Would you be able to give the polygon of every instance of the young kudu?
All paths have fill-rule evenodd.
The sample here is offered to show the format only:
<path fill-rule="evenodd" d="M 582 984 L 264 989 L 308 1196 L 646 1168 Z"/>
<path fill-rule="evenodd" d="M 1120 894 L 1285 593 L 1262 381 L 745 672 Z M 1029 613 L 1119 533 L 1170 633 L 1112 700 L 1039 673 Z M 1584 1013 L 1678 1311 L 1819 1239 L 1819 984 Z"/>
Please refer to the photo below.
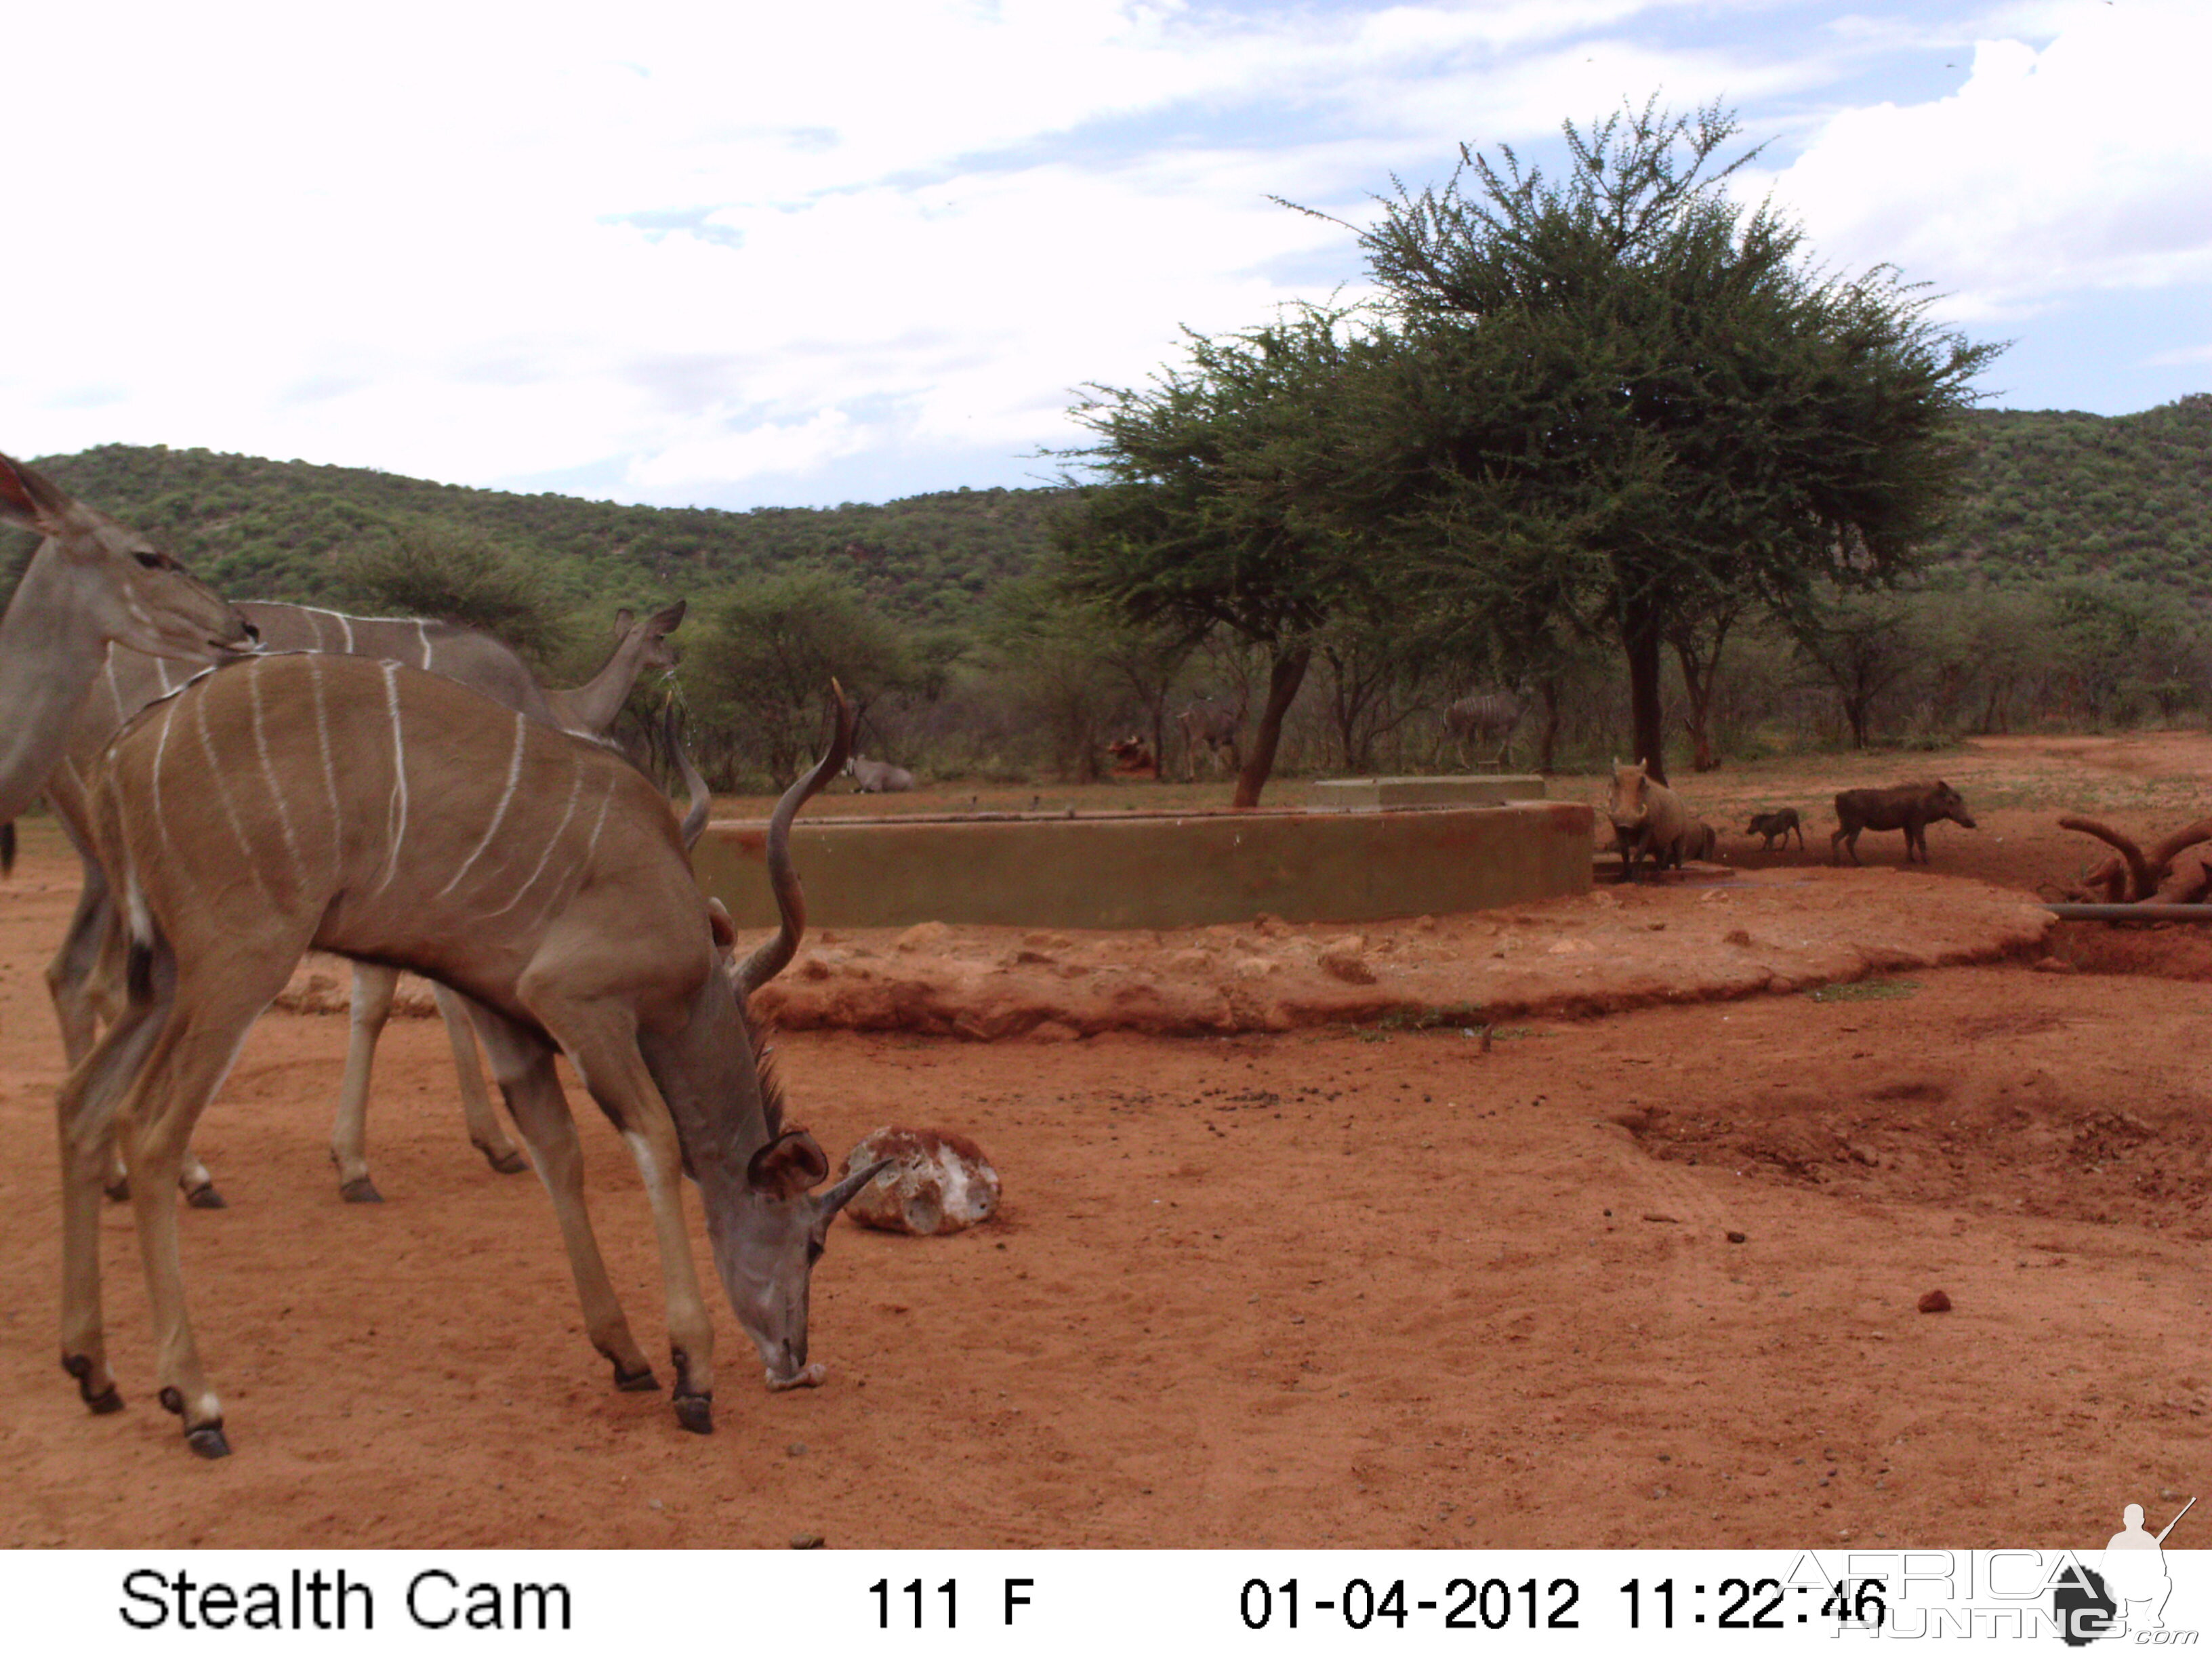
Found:
<path fill-rule="evenodd" d="M 121 1405 L 103 1348 L 98 1243 L 103 1144 L 111 1122 L 122 1125 L 157 1339 L 159 1395 L 201 1455 L 226 1454 L 221 1406 L 203 1371 L 186 1312 L 171 1185 L 194 1125 L 257 1018 L 310 946 L 418 970 L 467 995 L 509 1109 L 555 1204 L 591 1338 L 625 1389 L 656 1386 L 607 1279 L 584 1205 L 578 1139 L 552 1065 L 561 1051 L 630 1146 L 654 1214 L 682 1426 L 710 1430 L 714 1332 L 692 1265 L 678 1177 L 698 1182 L 716 1269 L 776 1389 L 819 1382 L 823 1371 L 807 1361 L 809 1276 L 834 1214 L 881 1166 L 856 1172 L 816 1196 L 830 1164 L 811 1135 L 782 1126 L 780 1091 L 761 1068 L 744 1003 L 794 953 L 805 917 L 787 849 L 792 818 L 843 763 L 853 726 L 841 694 L 830 752 L 778 803 L 766 849 L 783 925 L 744 965 L 726 972 L 717 950 L 728 935 L 694 882 L 678 825 L 659 789 L 618 756 L 541 726 L 441 677 L 357 658 L 295 653 L 207 676 L 147 711 L 114 744 L 92 791 L 99 857 L 118 879 L 131 946 L 129 1005 L 62 1087 L 57 1104 L 63 1156 L 63 1362 L 95 1413 Z"/>
<path fill-rule="evenodd" d="M 12 852 L 12 821 L 39 797 L 66 748 L 71 727 L 114 643 L 198 668 L 252 648 L 251 629 L 235 611 L 138 534 L 82 503 L 26 465 L 0 455 L 0 522 L 33 531 L 42 537 L 0 620 L 0 825 L 9 826 L 6 847 Z"/>
<path fill-rule="evenodd" d="M 682 601 L 637 623 L 618 612 L 615 652 L 591 683 L 573 691 L 544 691 L 510 647 L 474 629 L 414 618 L 373 618 L 291 605 L 248 602 L 239 606 L 268 651 L 321 651 L 400 662 L 453 678 L 537 720 L 589 737 L 602 736 L 641 673 L 672 672 L 679 658 L 665 637 L 684 618 Z M 72 1066 L 90 1048 L 102 1018 L 112 1018 L 122 993 L 114 971 L 121 941 L 107 878 L 93 853 L 85 784 L 113 736 L 140 708 L 177 689 L 187 677 L 154 658 L 121 650 L 111 653 L 100 684 L 80 713 L 65 755 L 49 782 L 49 799 L 80 856 L 84 878 L 76 913 L 46 975 L 68 1060 Z M 380 1202 L 365 1158 L 366 1114 L 375 1050 L 392 1005 L 399 975 L 387 965 L 362 963 L 354 967 L 348 1054 L 331 1144 L 343 1196 L 352 1202 Z M 446 988 L 433 986 L 452 1048 L 469 1138 L 496 1171 L 516 1174 L 529 1167 L 500 1126 L 486 1094 L 467 1010 Z M 179 1173 L 188 1201 L 197 1207 L 222 1208 L 222 1199 L 204 1164 L 188 1153 Z M 104 1185 L 112 1199 L 128 1198 L 128 1177 L 118 1150 Z"/>

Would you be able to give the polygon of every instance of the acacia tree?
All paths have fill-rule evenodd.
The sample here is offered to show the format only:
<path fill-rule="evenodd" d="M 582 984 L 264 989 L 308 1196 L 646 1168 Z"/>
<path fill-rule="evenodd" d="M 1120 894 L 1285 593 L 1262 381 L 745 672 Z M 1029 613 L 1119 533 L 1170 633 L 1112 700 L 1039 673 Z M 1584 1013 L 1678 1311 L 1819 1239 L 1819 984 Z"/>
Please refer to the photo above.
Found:
<path fill-rule="evenodd" d="M 1971 401 L 1970 380 L 2000 349 L 1936 329 L 1924 316 L 1929 300 L 1884 267 L 1848 280 L 1807 266 L 1799 230 L 1765 206 L 1747 211 L 1725 196 L 1723 182 L 1757 153 L 1716 160 L 1738 127 L 1716 106 L 1674 118 L 1649 103 L 1583 128 L 1565 125 L 1570 168 L 1556 184 L 1502 147 L 1499 162 L 1467 149 L 1446 185 L 1389 197 L 1361 240 L 1393 314 L 1394 345 L 1364 441 L 1402 459 L 1362 472 L 1384 485 L 1367 510 L 1389 518 L 1414 570 L 1435 584 L 1523 614 L 1550 614 L 1618 642 L 1627 661 L 1636 753 L 1664 776 L 1661 651 L 1678 622 L 1733 599 L 1760 601 L 1786 618 L 1808 611 L 1821 584 L 1884 585 L 1909 568 L 1915 543 L 1933 526 L 1959 465 L 1950 418 Z"/>
<path fill-rule="evenodd" d="M 736 755 L 744 754 L 768 772 L 778 789 L 787 787 L 808 762 L 818 741 L 823 696 L 832 678 L 839 678 L 861 718 L 872 701 L 911 680 L 914 664 L 898 629 L 872 609 L 861 592 L 841 576 L 815 567 L 801 566 L 732 586 L 717 606 L 703 635 L 687 653 L 685 665 L 705 732 L 720 751 L 707 757 L 719 763 L 726 781 Z"/>
<path fill-rule="evenodd" d="M 1178 624 L 1192 637 L 1222 629 L 1268 653 L 1269 686 L 1233 798 L 1236 807 L 1255 806 L 1274 763 L 1284 718 L 1304 682 L 1320 631 L 1346 599 L 1372 581 L 1375 567 L 1355 520 L 1340 510 L 1340 487 L 1346 484 L 1339 441 L 1359 382 L 1361 363 L 1380 346 L 1351 328 L 1346 312 L 1303 307 L 1267 326 L 1216 338 L 1189 333 L 1188 364 L 1164 370 L 1144 389 L 1097 388 L 1073 413 L 1097 441 L 1062 453 L 1092 475 L 1054 532 L 1066 582 L 1077 594 L 1103 601 L 1135 623 Z"/>

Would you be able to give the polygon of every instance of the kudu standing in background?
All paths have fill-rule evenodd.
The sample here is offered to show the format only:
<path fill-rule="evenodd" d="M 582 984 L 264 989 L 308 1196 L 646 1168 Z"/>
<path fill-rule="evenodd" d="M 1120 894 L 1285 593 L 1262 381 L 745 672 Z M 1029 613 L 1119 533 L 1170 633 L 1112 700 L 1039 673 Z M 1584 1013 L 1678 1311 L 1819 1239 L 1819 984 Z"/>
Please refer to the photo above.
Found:
<path fill-rule="evenodd" d="M 1444 723 L 1455 744 L 1462 767 L 1470 766 L 1470 743 L 1486 748 L 1494 738 L 1498 743 L 1495 760 L 1489 763 L 1502 771 L 1509 760 L 1512 738 L 1527 709 L 1521 699 L 1508 691 L 1473 695 L 1453 702 L 1444 710 Z"/>
<path fill-rule="evenodd" d="M 782 926 L 743 966 L 726 972 L 717 949 L 730 936 L 695 884 L 673 813 L 656 787 L 618 755 L 546 727 L 439 676 L 350 656 L 269 656 L 204 678 L 145 711 L 114 744 L 92 787 L 99 858 L 118 879 L 131 948 L 129 1005 L 61 1088 L 64 1364 L 95 1414 L 122 1404 L 105 1354 L 100 1289 L 100 1183 L 110 1124 L 123 1127 L 155 1334 L 159 1395 L 200 1455 L 226 1455 L 221 1403 L 204 1376 L 186 1310 L 172 1185 L 193 1127 L 257 1018 L 310 946 L 416 969 L 467 995 L 506 1099 L 557 1212 L 590 1337 L 624 1389 L 657 1386 L 610 1285 L 584 1204 L 580 1146 L 553 1061 L 562 1052 L 630 1146 L 655 1218 L 681 1425 L 710 1431 L 714 1333 L 693 1266 L 680 1192 L 684 1173 L 700 1185 L 714 1261 L 730 1301 L 778 1389 L 819 1382 L 824 1371 L 807 1360 L 809 1277 L 836 1210 L 882 1166 L 856 1171 L 817 1197 L 829 1160 L 805 1131 L 782 1127 L 781 1091 L 760 1067 L 745 1000 L 795 952 L 805 916 L 787 848 L 792 818 L 844 761 L 853 726 L 841 693 L 830 753 L 778 803 L 766 848 Z"/>
<path fill-rule="evenodd" d="M 480 630 L 422 619 L 359 617 L 314 607 L 254 601 L 238 606 L 269 652 L 323 652 L 400 662 L 456 680 L 532 719 L 589 738 L 605 734 L 641 674 L 672 672 L 680 657 L 665 638 L 684 619 L 681 601 L 638 623 L 627 610 L 617 613 L 617 645 L 607 663 L 586 685 L 569 690 L 544 691 L 514 650 Z M 120 929 L 107 875 L 93 853 L 87 786 L 112 738 L 139 709 L 176 690 L 185 678 L 157 659 L 120 649 L 109 653 L 100 682 L 78 716 L 65 757 L 49 781 L 48 796 L 82 862 L 83 880 L 76 912 L 46 975 L 69 1062 L 79 1061 L 119 1006 Z M 381 1202 L 365 1158 L 366 1115 L 376 1046 L 390 1016 L 399 974 L 384 963 L 354 964 L 348 1052 L 331 1146 L 343 1197 L 352 1202 Z M 529 1167 L 498 1122 L 484 1086 L 469 1017 L 459 998 L 433 984 L 453 1057 L 469 1138 L 496 1171 L 512 1174 Z M 220 1208 L 225 1203 L 206 1167 L 187 1152 L 179 1173 L 188 1201 L 197 1207 Z M 118 1148 L 111 1161 L 105 1189 L 118 1201 L 128 1197 L 128 1175 Z"/>
<path fill-rule="evenodd" d="M 1197 757 L 1201 746 L 1207 755 L 1211 771 L 1218 775 L 1225 769 L 1231 776 L 1241 771 L 1241 733 L 1249 709 L 1242 698 L 1233 705 L 1208 697 L 1189 706 L 1176 718 L 1184 737 L 1188 777 L 1194 782 L 1197 775 Z"/>
<path fill-rule="evenodd" d="M 93 690 L 112 644 L 124 645 L 192 671 L 252 648 L 252 630 L 240 614 L 140 535 L 78 501 L 33 470 L 0 454 L 0 522 L 33 531 L 43 537 L 0 617 L 0 864 L 13 863 L 13 820 L 39 797 L 64 752 L 73 724 Z"/>

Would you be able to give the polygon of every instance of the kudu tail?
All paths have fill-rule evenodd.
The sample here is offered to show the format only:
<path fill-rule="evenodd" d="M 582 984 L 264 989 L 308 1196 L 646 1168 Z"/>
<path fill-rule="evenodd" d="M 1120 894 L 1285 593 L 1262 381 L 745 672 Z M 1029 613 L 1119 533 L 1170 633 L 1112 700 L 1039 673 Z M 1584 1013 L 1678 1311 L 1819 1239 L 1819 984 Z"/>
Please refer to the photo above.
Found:
<path fill-rule="evenodd" d="M 830 750 L 784 793 L 773 813 L 766 840 L 766 862 L 781 920 L 779 934 L 757 948 L 737 971 L 736 982 L 741 995 L 748 996 L 781 971 L 792 959 L 805 929 L 805 901 L 788 850 L 791 825 L 803 805 L 839 772 L 851 751 L 854 730 L 854 714 L 840 686 L 834 679 L 830 684 L 836 724 Z"/>
<path fill-rule="evenodd" d="M 14 823 L 10 822 L 0 827 L 0 876 L 10 875 L 17 855 L 16 833 Z"/>

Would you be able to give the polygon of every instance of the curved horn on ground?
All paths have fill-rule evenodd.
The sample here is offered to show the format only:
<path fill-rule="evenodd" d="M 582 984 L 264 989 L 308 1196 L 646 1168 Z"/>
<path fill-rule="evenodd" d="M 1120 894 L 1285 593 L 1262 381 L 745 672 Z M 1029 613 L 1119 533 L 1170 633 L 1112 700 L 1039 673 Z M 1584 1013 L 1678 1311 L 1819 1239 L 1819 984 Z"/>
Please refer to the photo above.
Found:
<path fill-rule="evenodd" d="M 2212 839 L 2212 817 L 2201 819 L 2171 834 L 2158 842 L 2148 855 L 2148 861 L 2154 871 L 2167 871 L 2179 854 L 2191 847 Z"/>
<path fill-rule="evenodd" d="M 2158 879 L 2135 841 L 2098 821 L 2078 816 L 2065 816 L 2057 820 L 2061 828 L 2092 836 L 2113 847 L 2125 861 L 2131 881 L 2131 891 L 2125 895 L 2129 902 L 2139 902 L 2154 890 Z"/>
<path fill-rule="evenodd" d="M 708 821 L 711 805 L 711 794 L 705 781 L 692 763 L 681 741 L 677 705 L 672 697 L 664 712 L 663 736 L 685 785 L 690 805 L 681 826 L 682 841 L 687 853 L 694 850 Z"/>
<path fill-rule="evenodd" d="M 834 1214 L 840 1210 L 864 1187 L 884 1171 L 894 1167 L 898 1160 L 884 1158 L 847 1176 L 819 1197 L 817 1201 L 822 1213 Z"/>
<path fill-rule="evenodd" d="M 854 727 L 854 714 L 839 684 L 833 679 L 830 689 L 835 711 L 835 732 L 830 749 L 814 768 L 787 789 L 773 812 L 766 841 L 766 863 L 781 921 L 778 934 L 756 949 L 737 972 L 736 981 L 741 995 L 748 996 L 781 971 L 791 960 L 805 928 L 803 893 L 788 854 L 790 826 L 803 805 L 841 770 L 852 750 Z"/>

